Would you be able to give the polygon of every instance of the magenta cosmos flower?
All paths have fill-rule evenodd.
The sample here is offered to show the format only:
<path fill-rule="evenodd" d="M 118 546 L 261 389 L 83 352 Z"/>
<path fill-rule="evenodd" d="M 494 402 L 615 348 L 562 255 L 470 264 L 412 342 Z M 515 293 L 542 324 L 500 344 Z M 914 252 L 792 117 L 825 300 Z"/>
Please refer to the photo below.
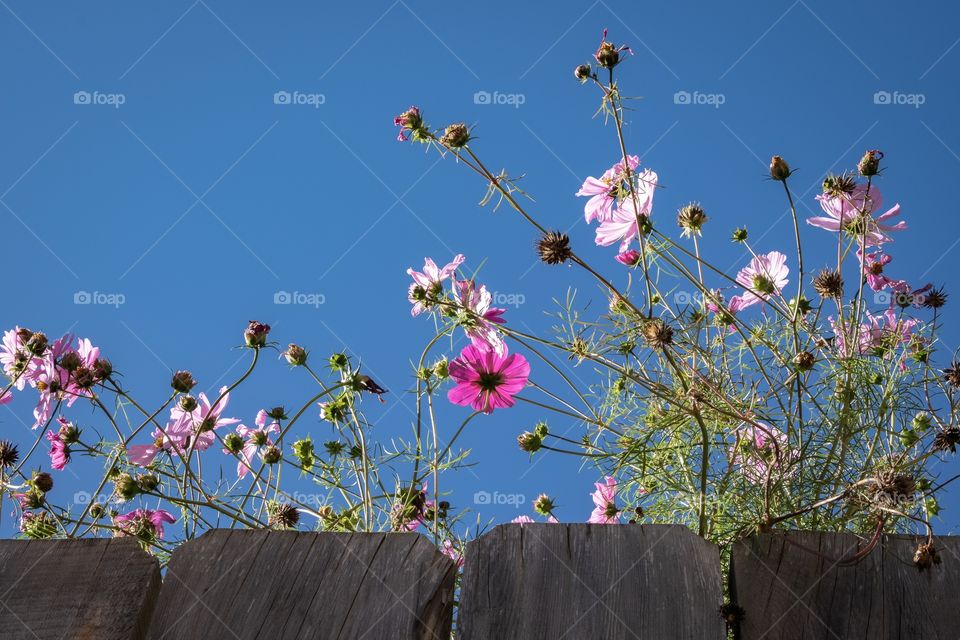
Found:
<path fill-rule="evenodd" d="M 426 256 L 422 273 L 408 267 L 407 272 L 413 280 L 408 290 L 408 299 L 413 305 L 410 313 L 415 317 L 432 305 L 427 299 L 435 299 L 440 297 L 442 293 L 442 282 L 454 276 L 456 270 L 466 260 L 462 254 L 458 254 L 447 264 L 443 268 L 439 268 L 431 258 Z"/>
<path fill-rule="evenodd" d="M 114 536 L 133 536 L 144 539 L 154 538 L 163 539 L 164 535 L 164 523 L 174 523 L 177 519 L 171 514 L 164 510 L 137 509 L 126 514 L 114 517 L 114 523 L 117 528 Z"/>
<path fill-rule="evenodd" d="M 581 188 L 575 195 L 589 197 L 584 209 L 586 223 L 590 223 L 595 219 L 600 221 L 609 220 L 612 216 L 613 208 L 620 192 L 622 183 L 625 178 L 624 163 L 622 159 L 598 178 L 590 176 L 584 182 Z M 628 165 L 631 171 L 637 168 L 640 159 L 636 156 L 628 156 Z"/>
<path fill-rule="evenodd" d="M 71 428 L 71 425 L 62 417 L 58 419 L 61 425 L 61 431 L 56 432 L 50 431 L 46 432 L 46 437 L 50 443 L 49 455 L 51 460 L 51 467 L 56 470 L 63 470 L 70 460 L 70 451 L 65 441 L 60 435 L 63 430 Z"/>
<path fill-rule="evenodd" d="M 857 254 L 860 259 L 864 275 L 869 286 L 875 291 L 880 291 L 889 286 L 897 283 L 883 274 L 884 267 L 892 261 L 892 256 L 881 251 L 866 254 L 865 260 L 863 250 L 858 250 Z"/>
<path fill-rule="evenodd" d="M 508 354 L 505 346 L 502 354 L 468 345 L 464 348 L 459 357 L 449 363 L 448 370 L 457 385 L 448 392 L 448 398 L 452 403 L 463 406 L 469 405 L 474 409 L 488 414 L 497 408 L 508 408 L 515 404 L 513 397 L 526 386 L 530 371 L 530 365 L 521 354 Z"/>
<path fill-rule="evenodd" d="M 789 270 L 786 264 L 786 256 L 780 252 L 774 251 L 767 254 L 755 256 L 747 266 L 738 272 L 736 281 L 747 289 L 742 297 L 741 308 L 765 301 L 772 295 L 781 295 L 782 290 L 788 283 L 787 277 Z"/>
<path fill-rule="evenodd" d="M 904 230 L 908 227 L 903 220 L 892 225 L 886 222 L 900 214 L 900 205 L 898 204 L 874 218 L 874 212 L 882 209 L 882 195 L 876 186 L 871 185 L 868 192 L 866 184 L 857 184 L 851 193 L 838 195 L 824 194 L 816 196 L 826 216 L 812 217 L 807 219 L 807 223 L 813 226 L 832 231 L 844 231 L 857 238 L 865 238 L 867 246 L 878 246 L 890 240 L 888 232 Z"/>
<path fill-rule="evenodd" d="M 591 496 L 595 507 L 588 521 L 589 523 L 600 524 L 617 524 L 619 521 L 619 515 L 620 511 L 616 505 L 617 482 L 614 478 L 607 476 L 603 483 L 595 483 L 596 490 Z"/>
<path fill-rule="evenodd" d="M 635 205 L 633 196 L 626 196 L 619 206 L 614 209 L 608 220 L 601 220 L 596 230 L 596 244 L 602 246 L 609 246 L 620 240 L 620 253 L 626 252 L 629 248 L 630 243 L 638 234 L 637 216 L 649 216 L 652 212 L 653 197 L 657 185 L 658 177 L 656 173 L 648 169 L 639 174 Z"/>

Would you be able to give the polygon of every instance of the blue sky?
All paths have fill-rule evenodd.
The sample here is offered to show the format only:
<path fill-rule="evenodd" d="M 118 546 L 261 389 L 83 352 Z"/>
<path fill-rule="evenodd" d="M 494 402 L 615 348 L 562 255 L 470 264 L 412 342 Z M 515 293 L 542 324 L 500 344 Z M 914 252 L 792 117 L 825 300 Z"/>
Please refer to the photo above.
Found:
<path fill-rule="evenodd" d="M 0 326 L 25 325 L 52 335 L 69 329 L 94 340 L 147 402 L 165 396 L 171 370 L 189 367 L 209 391 L 241 374 L 245 355 L 233 349 L 248 318 L 272 323 L 276 340 L 301 342 L 318 355 L 348 348 L 391 393 L 387 404 L 366 407 L 382 438 L 410 432 L 410 363 L 431 336 L 429 323 L 409 317 L 406 268 L 463 252 L 490 288 L 523 303 L 509 310 L 511 321 L 543 330 L 548 324 L 542 312 L 573 283 L 590 299 L 597 291 L 573 271 L 536 265 L 528 226 L 504 208 L 495 214 L 477 206 L 484 187 L 464 170 L 394 140 L 393 115 L 417 103 L 434 125 L 460 120 L 475 123 L 476 147 L 492 168 L 527 174 L 523 182 L 543 223 L 569 231 L 578 250 L 617 275 L 609 250 L 594 247 L 574 193 L 585 176 L 599 173 L 616 159 L 613 130 L 596 117 L 597 93 L 576 84 L 570 71 L 591 56 L 603 28 L 636 51 L 619 72 L 625 93 L 640 96 L 626 126 L 628 145 L 666 184 L 653 209 L 669 216 L 689 200 L 701 200 L 712 219 L 703 243 L 721 264 L 739 265 L 744 256 L 726 240 L 731 228 L 747 224 L 761 251 L 793 246 L 781 191 L 763 180 L 770 155 L 781 154 L 798 170 L 794 179 L 802 214 L 814 211 L 816 188 L 825 172 L 853 167 L 865 148 L 885 151 L 884 196 L 900 203 L 911 228 L 893 246 L 899 277 L 955 287 L 952 272 L 960 230 L 947 189 L 960 167 L 960 129 L 955 122 L 960 29 L 956 8 L 946 3 L 917 12 L 891 2 L 753 2 L 727 3 L 491 2 L 231 3 L 216 0 L 46 5 L 17 0 L 0 0 L 0 54 L 4 55 L 0 167 L 0 208 L 8 273 Z M 463 440 L 477 466 L 452 480 L 454 506 L 472 508 L 474 492 L 522 493 L 527 504 L 542 490 L 557 496 L 562 520 L 585 520 L 591 508 L 587 495 L 597 475 L 566 456 L 544 457 L 533 465 L 515 446 L 516 435 L 536 422 L 536 413 L 521 408 L 475 421 Z M 272 361 L 234 401 L 229 413 L 250 421 L 259 407 L 301 402 L 308 385 Z M 0 428 L 26 443 L 29 403 L 19 402 L 0 412 Z M 948 496 L 939 529 L 960 524 L 960 499 Z M 503 504 L 481 512 L 502 521 L 528 511 Z M 948 323 L 939 358 L 960 344 L 960 330 Z M 277 292 L 299 292 L 310 304 L 274 304 Z M 454 429 L 465 411 L 446 407 L 440 416 Z M 319 438 L 328 432 L 318 420 L 303 424 Z M 79 292 L 97 293 L 94 304 L 76 304 Z M 824 232 L 803 228 L 807 240 Z"/>

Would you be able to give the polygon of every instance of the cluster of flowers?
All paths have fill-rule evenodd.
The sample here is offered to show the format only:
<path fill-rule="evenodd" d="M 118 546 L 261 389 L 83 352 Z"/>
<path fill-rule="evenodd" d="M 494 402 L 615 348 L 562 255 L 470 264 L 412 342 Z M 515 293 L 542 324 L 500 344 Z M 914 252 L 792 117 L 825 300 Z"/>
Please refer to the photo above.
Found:
<path fill-rule="evenodd" d="M 411 313 L 415 317 L 426 311 L 433 312 L 450 319 L 464 331 L 470 342 L 446 368 L 456 384 L 448 393 L 449 400 L 454 404 L 471 407 L 475 410 L 490 414 L 494 409 L 511 407 L 515 404 L 514 396 L 526 386 L 531 368 L 522 354 L 510 353 L 498 327 L 506 322 L 502 316 L 506 310 L 492 306 L 492 295 L 485 285 L 477 286 L 472 279 L 457 279 L 457 270 L 465 261 L 464 255 L 458 255 L 441 269 L 430 257 L 426 258 L 422 272 L 410 268 L 407 272 L 413 280 L 408 289 L 408 298 L 412 305 Z M 445 290 L 444 284 L 448 279 L 450 283 L 449 292 Z"/>

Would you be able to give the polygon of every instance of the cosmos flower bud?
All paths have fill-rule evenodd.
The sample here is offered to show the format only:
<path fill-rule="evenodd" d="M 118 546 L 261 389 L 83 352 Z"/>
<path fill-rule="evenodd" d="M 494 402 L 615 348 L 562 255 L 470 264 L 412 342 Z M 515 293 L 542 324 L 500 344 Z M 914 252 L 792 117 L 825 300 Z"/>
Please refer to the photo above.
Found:
<path fill-rule="evenodd" d="M 47 493 L 52 490 L 54 483 L 52 476 L 46 472 L 40 472 L 33 475 L 32 482 L 33 486 L 39 491 L 43 493 Z"/>
<path fill-rule="evenodd" d="M 99 503 L 93 503 L 90 507 L 88 512 L 91 518 L 95 519 L 99 519 L 103 517 L 106 513 L 105 507 Z"/>
<path fill-rule="evenodd" d="M 234 454 L 238 453 L 242 450 L 244 445 L 243 439 L 238 433 L 229 433 L 224 438 L 224 448 L 229 452 Z"/>
<path fill-rule="evenodd" d="M 89 367 L 78 367 L 73 372 L 73 379 L 75 384 L 82 389 L 88 389 L 94 386 L 97 381 L 94 373 Z"/>
<path fill-rule="evenodd" d="M 542 445 L 542 437 L 532 432 L 524 432 L 517 437 L 518 446 L 521 450 L 528 453 L 533 453 L 539 450 Z"/>
<path fill-rule="evenodd" d="M 564 263 L 572 257 L 572 251 L 570 247 L 570 240 L 567 235 L 558 231 L 552 231 L 544 234 L 537 242 L 537 249 L 540 259 L 545 263 L 551 265 L 556 265 Z"/>
<path fill-rule="evenodd" d="M 594 54 L 594 58 L 601 67 L 608 69 L 612 69 L 620 63 L 621 59 L 620 54 L 622 51 L 633 52 L 625 45 L 617 46 L 606 40 L 607 30 L 604 29 L 601 42 L 597 50 Z"/>
<path fill-rule="evenodd" d="M 636 267 L 641 263 L 642 257 L 640 252 L 632 249 L 618 254 L 615 258 L 620 263 L 630 267 Z"/>
<path fill-rule="evenodd" d="M 265 346 L 267 341 L 267 337 L 271 329 L 269 325 L 250 320 L 247 328 L 244 332 L 244 337 L 246 345 L 251 348 L 259 348 Z"/>
<path fill-rule="evenodd" d="M 274 420 L 286 420 L 287 418 L 284 406 L 278 406 L 271 409 L 267 412 L 267 415 Z"/>
<path fill-rule="evenodd" d="M 412 106 L 407 110 L 394 118 L 394 124 L 400 128 L 397 138 L 398 141 L 406 141 L 409 135 L 415 141 L 426 142 L 429 138 L 429 132 L 425 125 L 419 107 Z"/>
<path fill-rule="evenodd" d="M 731 241 L 741 243 L 746 241 L 748 237 L 748 230 L 742 227 L 736 229 L 732 232 Z"/>
<path fill-rule="evenodd" d="M 192 412 L 197 408 L 198 404 L 197 399 L 190 395 L 182 395 L 179 400 L 179 405 L 182 410 L 188 413 Z"/>
<path fill-rule="evenodd" d="M 122 501 L 130 500 L 140 493 L 140 487 L 131 475 L 127 473 L 120 473 L 114 480 L 114 494 Z"/>
<path fill-rule="evenodd" d="M 179 370 L 172 375 L 171 386 L 176 392 L 185 394 L 190 392 L 191 390 L 197 383 L 190 372 L 185 370 Z"/>
<path fill-rule="evenodd" d="M 433 372 L 439 379 L 443 380 L 449 377 L 449 373 L 448 368 L 449 363 L 446 358 L 442 358 L 433 365 Z"/>
<path fill-rule="evenodd" d="M 339 371 L 345 370 L 349 365 L 349 359 L 347 355 L 341 352 L 342 353 L 335 353 L 331 355 L 328 361 L 328 365 L 332 370 Z"/>
<path fill-rule="evenodd" d="M 307 352 L 301 347 L 292 343 L 288 345 L 288 349 L 281 354 L 286 358 L 288 363 L 294 366 L 301 366 L 307 363 Z"/>
<path fill-rule="evenodd" d="M 440 140 L 442 144 L 450 148 L 457 149 L 465 147 L 471 138 L 468 128 L 465 123 L 455 123 L 446 127 L 445 131 Z"/>
<path fill-rule="evenodd" d="M 582 64 L 577 66 L 574 70 L 574 75 L 576 79 L 582 83 L 586 82 L 592 75 L 592 67 L 588 64 Z"/>
<path fill-rule="evenodd" d="M 769 170 L 771 178 L 776 181 L 785 181 L 791 175 L 791 171 L 786 161 L 781 157 L 776 155 L 772 157 Z"/>
<path fill-rule="evenodd" d="M 880 174 L 879 164 L 884 155 L 880 150 L 868 150 L 858 163 L 858 170 L 861 176 L 866 177 L 870 177 Z"/>
<path fill-rule="evenodd" d="M 158 487 L 160 482 L 158 476 L 151 474 L 141 474 L 136 478 L 138 487 L 144 492 L 149 492 L 153 491 Z"/>
<path fill-rule="evenodd" d="M 555 507 L 554 501 L 546 494 L 540 494 L 533 503 L 533 508 L 536 513 L 545 516 L 551 515 Z"/>
<path fill-rule="evenodd" d="M 307 437 L 302 439 L 295 441 L 292 446 L 293 453 L 299 462 L 302 469 L 308 469 L 312 468 L 316 461 L 314 445 L 310 437 Z"/>
<path fill-rule="evenodd" d="M 840 298 L 843 294 L 843 280 L 841 275 L 838 271 L 829 269 L 824 269 L 813 279 L 813 287 L 822 298 Z"/>
<path fill-rule="evenodd" d="M 282 452 L 277 446 L 269 446 L 263 453 L 262 457 L 264 463 L 270 465 L 278 463 L 282 458 Z"/>

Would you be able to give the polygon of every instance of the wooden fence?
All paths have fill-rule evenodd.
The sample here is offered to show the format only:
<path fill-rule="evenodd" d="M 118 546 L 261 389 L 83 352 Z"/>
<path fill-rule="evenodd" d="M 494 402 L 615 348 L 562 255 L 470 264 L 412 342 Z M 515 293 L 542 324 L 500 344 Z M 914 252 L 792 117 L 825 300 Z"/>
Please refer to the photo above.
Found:
<path fill-rule="evenodd" d="M 457 637 L 463 640 L 565 640 L 674 639 L 710 640 L 726 638 L 719 550 L 682 527 L 667 525 L 589 525 L 527 524 L 498 526 L 468 546 L 461 587 L 455 594 L 456 564 L 416 533 L 363 534 L 214 530 L 177 548 L 162 579 L 158 563 L 131 539 L 60 541 L 0 541 L 0 639 L 263 639 L 446 640 L 450 637 L 455 597 L 459 599 Z M 922 572 L 912 561 L 919 539 L 908 536 L 888 536 L 860 562 L 848 566 L 840 561 L 863 547 L 865 540 L 849 534 L 774 532 L 753 537 L 734 546 L 729 593 L 740 611 L 734 633 L 744 640 L 812 639 L 913 640 L 960 638 L 960 538 L 945 537 L 935 540 L 942 563 Z"/>

